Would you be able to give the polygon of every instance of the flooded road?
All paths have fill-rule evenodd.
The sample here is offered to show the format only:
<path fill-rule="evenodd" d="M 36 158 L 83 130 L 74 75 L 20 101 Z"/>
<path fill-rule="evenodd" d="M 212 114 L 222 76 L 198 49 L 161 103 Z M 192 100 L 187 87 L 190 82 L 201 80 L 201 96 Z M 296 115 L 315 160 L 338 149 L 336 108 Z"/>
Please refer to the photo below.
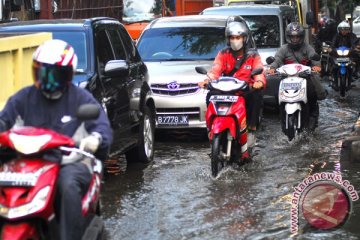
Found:
<path fill-rule="evenodd" d="M 237 169 L 229 168 L 222 171 L 216 179 L 211 177 L 209 156 L 210 146 L 206 140 L 178 140 L 169 136 L 157 141 L 154 162 L 148 166 L 136 165 L 126 166 L 123 159 L 121 163 L 122 171 L 117 175 L 108 175 L 103 189 L 102 204 L 106 230 L 109 239 L 258 239 L 360 239 L 360 230 L 357 224 L 360 220 L 360 201 L 353 202 L 353 211 L 348 222 L 340 228 L 330 231 L 322 231 L 309 227 L 304 220 L 300 220 L 298 235 L 292 235 L 290 231 L 290 212 L 293 187 L 297 185 L 309 174 L 321 171 L 331 172 L 340 170 L 344 179 L 349 180 L 356 190 L 360 190 L 360 163 L 355 164 L 340 160 L 341 141 L 350 133 L 353 125 L 357 118 L 360 107 L 360 89 L 354 89 L 346 99 L 340 99 L 337 93 L 331 91 L 328 99 L 320 102 L 320 113 L 319 126 L 313 135 L 304 135 L 290 144 L 280 129 L 278 114 L 266 112 L 261 127 L 257 135 L 257 145 L 254 150 L 253 161 Z"/>

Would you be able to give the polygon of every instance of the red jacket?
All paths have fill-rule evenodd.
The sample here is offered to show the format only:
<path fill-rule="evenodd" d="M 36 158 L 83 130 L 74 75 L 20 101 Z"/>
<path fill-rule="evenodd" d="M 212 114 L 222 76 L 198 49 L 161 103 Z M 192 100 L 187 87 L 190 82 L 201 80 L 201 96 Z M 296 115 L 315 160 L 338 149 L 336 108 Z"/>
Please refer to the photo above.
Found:
<path fill-rule="evenodd" d="M 257 51 L 249 50 L 247 54 L 247 59 L 243 63 L 239 69 L 235 72 L 233 76 L 241 80 L 244 80 L 248 82 L 251 87 L 255 81 L 259 81 L 263 82 L 265 89 L 266 83 L 266 78 L 264 73 L 259 74 L 254 76 L 254 79 L 251 78 L 251 71 L 257 68 L 263 68 L 263 64 L 262 64 L 260 56 Z M 229 48 L 225 48 L 219 52 L 215 59 L 212 67 L 208 74 L 211 79 L 217 79 L 221 76 L 225 75 L 225 76 L 229 75 L 234 68 L 237 60 L 235 58 L 232 52 L 234 52 Z M 240 59 L 242 56 L 237 57 Z"/>

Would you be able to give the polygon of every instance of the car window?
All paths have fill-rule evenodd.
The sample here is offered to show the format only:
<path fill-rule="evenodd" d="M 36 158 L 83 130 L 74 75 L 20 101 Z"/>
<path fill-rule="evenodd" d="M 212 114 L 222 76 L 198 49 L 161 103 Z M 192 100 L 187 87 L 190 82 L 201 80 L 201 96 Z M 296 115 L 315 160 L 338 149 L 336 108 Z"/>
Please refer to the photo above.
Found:
<path fill-rule="evenodd" d="M 246 22 L 252 32 L 255 43 L 257 49 L 268 48 L 276 48 L 281 46 L 280 31 L 280 24 L 279 19 L 277 15 L 248 15 L 240 13 L 235 9 L 228 9 L 219 7 L 214 10 L 211 8 L 202 12 L 203 15 L 225 15 L 229 16 L 234 15 L 238 15 L 242 17 Z M 246 14 L 252 14 L 251 12 Z"/>
<path fill-rule="evenodd" d="M 157 28 L 149 29 L 143 33 L 143 35 L 139 41 L 137 47 L 142 59 L 145 61 L 172 60 L 205 60 L 214 59 L 218 52 L 220 50 L 226 46 L 223 27 L 216 28 L 202 27 L 182 27 L 177 28 Z"/>
<path fill-rule="evenodd" d="M 119 33 L 120 32 L 115 29 L 109 29 L 108 31 L 110 39 L 110 40 L 112 43 L 114 49 L 115 57 L 116 59 L 121 60 L 127 60 L 128 58 L 120 37 Z"/>
<path fill-rule="evenodd" d="M 105 29 L 98 29 L 95 34 L 97 58 L 100 69 L 100 71 L 103 71 L 106 63 L 111 60 L 115 60 L 115 57 Z"/>
<path fill-rule="evenodd" d="M 140 56 L 138 52 L 137 53 L 136 48 L 134 44 L 132 39 L 124 27 L 120 26 L 119 27 L 119 32 L 123 40 L 123 45 L 124 43 L 125 49 L 130 59 L 132 59 L 135 61 L 140 61 Z"/>
<path fill-rule="evenodd" d="M 78 72 L 85 72 L 88 68 L 88 57 L 87 44 L 85 32 L 76 32 L 70 31 L 72 32 L 53 32 L 53 38 L 55 39 L 59 39 L 63 40 L 67 42 L 73 47 L 78 58 L 78 62 L 77 69 Z"/>
<path fill-rule="evenodd" d="M 280 47 L 280 33 L 279 18 L 274 15 L 254 16 L 242 16 L 245 20 L 251 31 L 257 48 L 269 48 Z"/>

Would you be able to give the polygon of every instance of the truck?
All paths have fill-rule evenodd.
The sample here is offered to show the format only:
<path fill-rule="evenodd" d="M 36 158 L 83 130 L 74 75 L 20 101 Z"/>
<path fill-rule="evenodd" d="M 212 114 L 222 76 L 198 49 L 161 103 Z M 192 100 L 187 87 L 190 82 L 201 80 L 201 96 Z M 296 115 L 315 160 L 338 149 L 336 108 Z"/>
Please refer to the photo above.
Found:
<path fill-rule="evenodd" d="M 143 30 L 148 24 L 151 21 L 156 18 L 161 17 L 179 16 L 186 15 L 196 15 L 200 13 L 205 8 L 213 6 L 213 0 L 151 0 L 153 1 L 145 0 L 124 0 L 123 19 L 123 23 L 133 39 L 137 40 Z"/>

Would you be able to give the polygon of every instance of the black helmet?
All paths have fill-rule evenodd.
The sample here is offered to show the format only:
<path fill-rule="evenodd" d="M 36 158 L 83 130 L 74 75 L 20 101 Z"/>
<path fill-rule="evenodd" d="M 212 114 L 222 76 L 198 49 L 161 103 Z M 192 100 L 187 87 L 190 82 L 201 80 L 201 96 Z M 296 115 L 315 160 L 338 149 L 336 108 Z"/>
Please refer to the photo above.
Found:
<path fill-rule="evenodd" d="M 330 18 L 326 21 L 325 26 L 327 28 L 335 27 L 336 25 L 335 26 L 336 22 L 332 19 Z"/>
<path fill-rule="evenodd" d="M 305 31 L 301 24 L 297 22 L 291 22 L 286 28 L 286 40 L 288 44 L 292 49 L 296 50 L 300 48 L 304 42 L 305 35 Z M 290 38 L 294 36 L 298 36 L 299 37 L 299 41 L 293 42 Z"/>

